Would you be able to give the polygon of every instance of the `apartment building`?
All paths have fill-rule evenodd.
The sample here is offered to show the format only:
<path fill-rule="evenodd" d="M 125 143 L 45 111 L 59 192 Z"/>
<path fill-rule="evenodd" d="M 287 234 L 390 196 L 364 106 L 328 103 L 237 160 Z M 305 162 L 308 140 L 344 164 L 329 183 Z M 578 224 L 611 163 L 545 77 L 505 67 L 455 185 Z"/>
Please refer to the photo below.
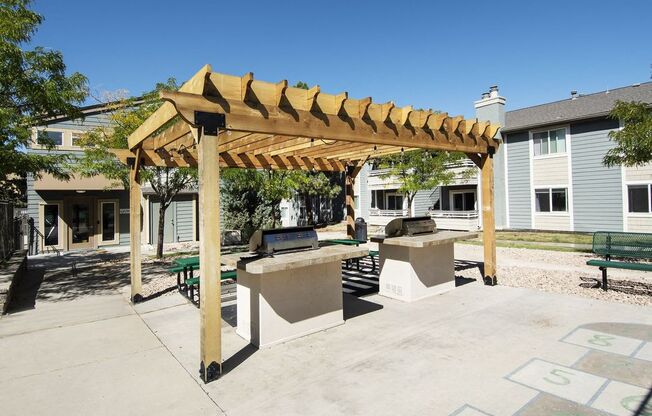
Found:
<path fill-rule="evenodd" d="M 652 81 L 590 94 L 571 93 L 570 97 L 562 100 L 510 111 L 505 111 L 506 99 L 500 96 L 496 86 L 474 103 L 477 118 L 494 122 L 503 126 L 500 133 L 503 143 L 494 157 L 495 179 L 495 205 L 496 227 L 502 229 L 545 230 L 591 232 L 598 230 L 652 232 L 652 164 L 637 168 L 605 167 L 601 159 L 614 145 L 608 133 L 620 128 L 619 122 L 608 117 L 616 100 L 652 103 Z M 372 227 L 383 227 L 392 217 L 406 215 L 431 215 L 441 229 L 473 230 L 481 228 L 481 210 L 477 209 L 481 190 L 477 169 L 472 163 L 462 166 L 450 166 L 451 170 L 473 169 L 477 174 L 461 178 L 452 184 L 421 192 L 417 196 L 411 212 L 407 213 L 407 205 L 395 180 L 379 178 L 382 173 L 371 164 L 365 167 L 358 178 L 355 188 L 358 211 Z"/>
<path fill-rule="evenodd" d="M 27 177 L 27 188 L 28 212 L 38 230 L 41 250 L 51 248 L 66 250 L 96 248 L 129 244 L 129 192 L 101 175 L 90 178 L 73 177 L 70 181 L 62 181 L 44 173 L 41 178 Z M 33 128 L 32 142 L 26 151 L 34 153 L 65 153 L 73 156 L 81 154 L 83 150 L 77 143 L 83 133 L 96 127 L 109 125 L 108 108 L 105 104 L 83 107 L 84 120 L 74 120 L 64 117 L 52 119 L 41 125 Z M 164 243 L 197 241 L 197 191 L 189 190 L 178 195 L 165 212 Z M 143 212 L 143 230 L 142 241 L 146 244 L 156 244 L 158 239 L 158 228 L 159 203 L 151 187 L 144 183 L 141 204 Z M 38 143 L 38 138 L 46 134 L 55 145 L 54 149 L 48 150 Z"/>

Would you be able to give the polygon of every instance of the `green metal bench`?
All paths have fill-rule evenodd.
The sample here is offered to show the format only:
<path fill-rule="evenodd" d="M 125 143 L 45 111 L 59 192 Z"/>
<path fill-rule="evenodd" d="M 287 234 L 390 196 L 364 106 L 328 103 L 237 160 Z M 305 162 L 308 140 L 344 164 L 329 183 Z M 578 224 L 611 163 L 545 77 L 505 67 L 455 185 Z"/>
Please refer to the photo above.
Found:
<path fill-rule="evenodd" d="M 358 246 L 367 242 L 354 239 L 329 239 L 320 241 L 320 243 L 327 245 L 339 245 Z M 372 262 L 372 268 L 370 273 L 375 273 L 376 269 L 376 261 L 375 259 L 378 255 L 378 251 L 370 250 L 368 255 Z M 356 266 L 358 271 L 361 271 L 359 260 L 364 257 L 359 258 L 346 260 L 346 268 L 351 269 L 350 262 L 352 260 L 356 261 Z"/>
<path fill-rule="evenodd" d="M 194 297 L 195 291 L 198 291 L 200 281 L 198 277 L 194 277 L 194 271 L 199 270 L 199 262 L 194 260 L 193 258 L 189 258 L 185 259 L 179 259 L 175 262 L 183 264 L 168 269 L 169 273 L 177 273 L 177 286 L 178 290 L 192 301 L 194 301 Z M 221 271 L 221 281 L 232 279 L 237 280 L 237 270 Z M 183 281 L 181 278 L 181 273 L 183 273 Z"/>
<path fill-rule="evenodd" d="M 647 260 L 652 259 L 652 233 L 611 232 L 598 231 L 593 234 L 592 252 L 605 257 L 605 260 L 594 259 L 587 261 L 586 265 L 598 267 L 602 273 L 602 288 L 606 291 L 608 287 L 607 282 L 607 268 L 614 268 L 643 271 L 652 271 L 652 263 L 641 262 L 613 261 L 612 257 L 637 260 Z"/>

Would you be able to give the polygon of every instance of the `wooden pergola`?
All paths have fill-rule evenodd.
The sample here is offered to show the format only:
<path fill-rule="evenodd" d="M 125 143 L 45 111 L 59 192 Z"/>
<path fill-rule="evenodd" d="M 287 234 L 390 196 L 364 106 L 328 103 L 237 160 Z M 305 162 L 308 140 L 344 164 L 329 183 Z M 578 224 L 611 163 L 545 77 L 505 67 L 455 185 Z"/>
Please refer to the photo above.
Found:
<path fill-rule="evenodd" d="M 495 137 L 499 127 L 486 121 L 467 120 L 462 117 L 395 106 L 392 102 L 374 103 L 371 98 L 351 99 L 346 92 L 335 95 L 322 93 L 318 85 L 307 90 L 290 87 L 285 80 L 275 83 L 254 80 L 252 72 L 240 77 L 213 72 L 207 64 L 176 92 L 161 93 L 165 103 L 129 137 L 129 150 L 114 151 L 130 168 L 131 297 L 134 302 L 141 298 L 141 190 L 139 170 L 142 166 L 199 167 L 199 191 L 200 262 L 201 374 L 205 382 L 218 378 L 221 370 L 220 226 L 219 217 L 220 168 L 289 169 L 340 172 L 345 174 L 347 234 L 353 236 L 354 224 L 353 183 L 364 163 L 370 158 L 417 149 L 464 152 L 481 170 L 484 255 L 484 282 L 490 285 L 496 284 L 493 166 L 492 157 L 500 143 Z"/>

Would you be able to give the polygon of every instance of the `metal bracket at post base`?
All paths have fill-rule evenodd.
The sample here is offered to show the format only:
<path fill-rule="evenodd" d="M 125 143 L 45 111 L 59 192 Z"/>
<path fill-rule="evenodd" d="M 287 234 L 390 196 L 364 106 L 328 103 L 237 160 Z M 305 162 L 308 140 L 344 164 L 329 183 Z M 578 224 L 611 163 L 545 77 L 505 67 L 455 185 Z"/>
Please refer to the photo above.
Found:
<path fill-rule="evenodd" d="M 212 361 L 206 369 L 203 360 L 200 365 L 200 371 L 199 369 L 201 379 L 206 383 L 212 382 L 220 377 L 222 373 L 222 369 L 221 365 L 216 362 Z"/>
<path fill-rule="evenodd" d="M 497 285 L 497 280 L 496 276 L 484 276 L 483 279 L 485 285 L 489 286 L 493 286 Z"/>

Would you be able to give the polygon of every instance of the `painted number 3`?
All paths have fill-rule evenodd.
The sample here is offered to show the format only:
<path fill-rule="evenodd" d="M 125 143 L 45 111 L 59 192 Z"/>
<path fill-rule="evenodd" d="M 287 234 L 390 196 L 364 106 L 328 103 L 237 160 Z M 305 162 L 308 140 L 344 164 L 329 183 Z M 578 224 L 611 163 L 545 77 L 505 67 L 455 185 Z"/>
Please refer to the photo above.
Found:
<path fill-rule="evenodd" d="M 589 343 L 597 346 L 608 347 L 612 345 L 610 341 L 613 341 L 615 338 L 611 336 L 605 335 L 601 335 L 597 334 L 592 337 L 592 338 L 588 340 Z"/>
<path fill-rule="evenodd" d="M 554 369 L 550 371 L 549 375 L 553 377 L 550 378 L 547 376 L 542 379 L 552 384 L 559 385 L 566 385 L 570 384 L 571 380 L 567 376 L 571 376 L 575 375 L 574 373 L 559 369 Z"/>

